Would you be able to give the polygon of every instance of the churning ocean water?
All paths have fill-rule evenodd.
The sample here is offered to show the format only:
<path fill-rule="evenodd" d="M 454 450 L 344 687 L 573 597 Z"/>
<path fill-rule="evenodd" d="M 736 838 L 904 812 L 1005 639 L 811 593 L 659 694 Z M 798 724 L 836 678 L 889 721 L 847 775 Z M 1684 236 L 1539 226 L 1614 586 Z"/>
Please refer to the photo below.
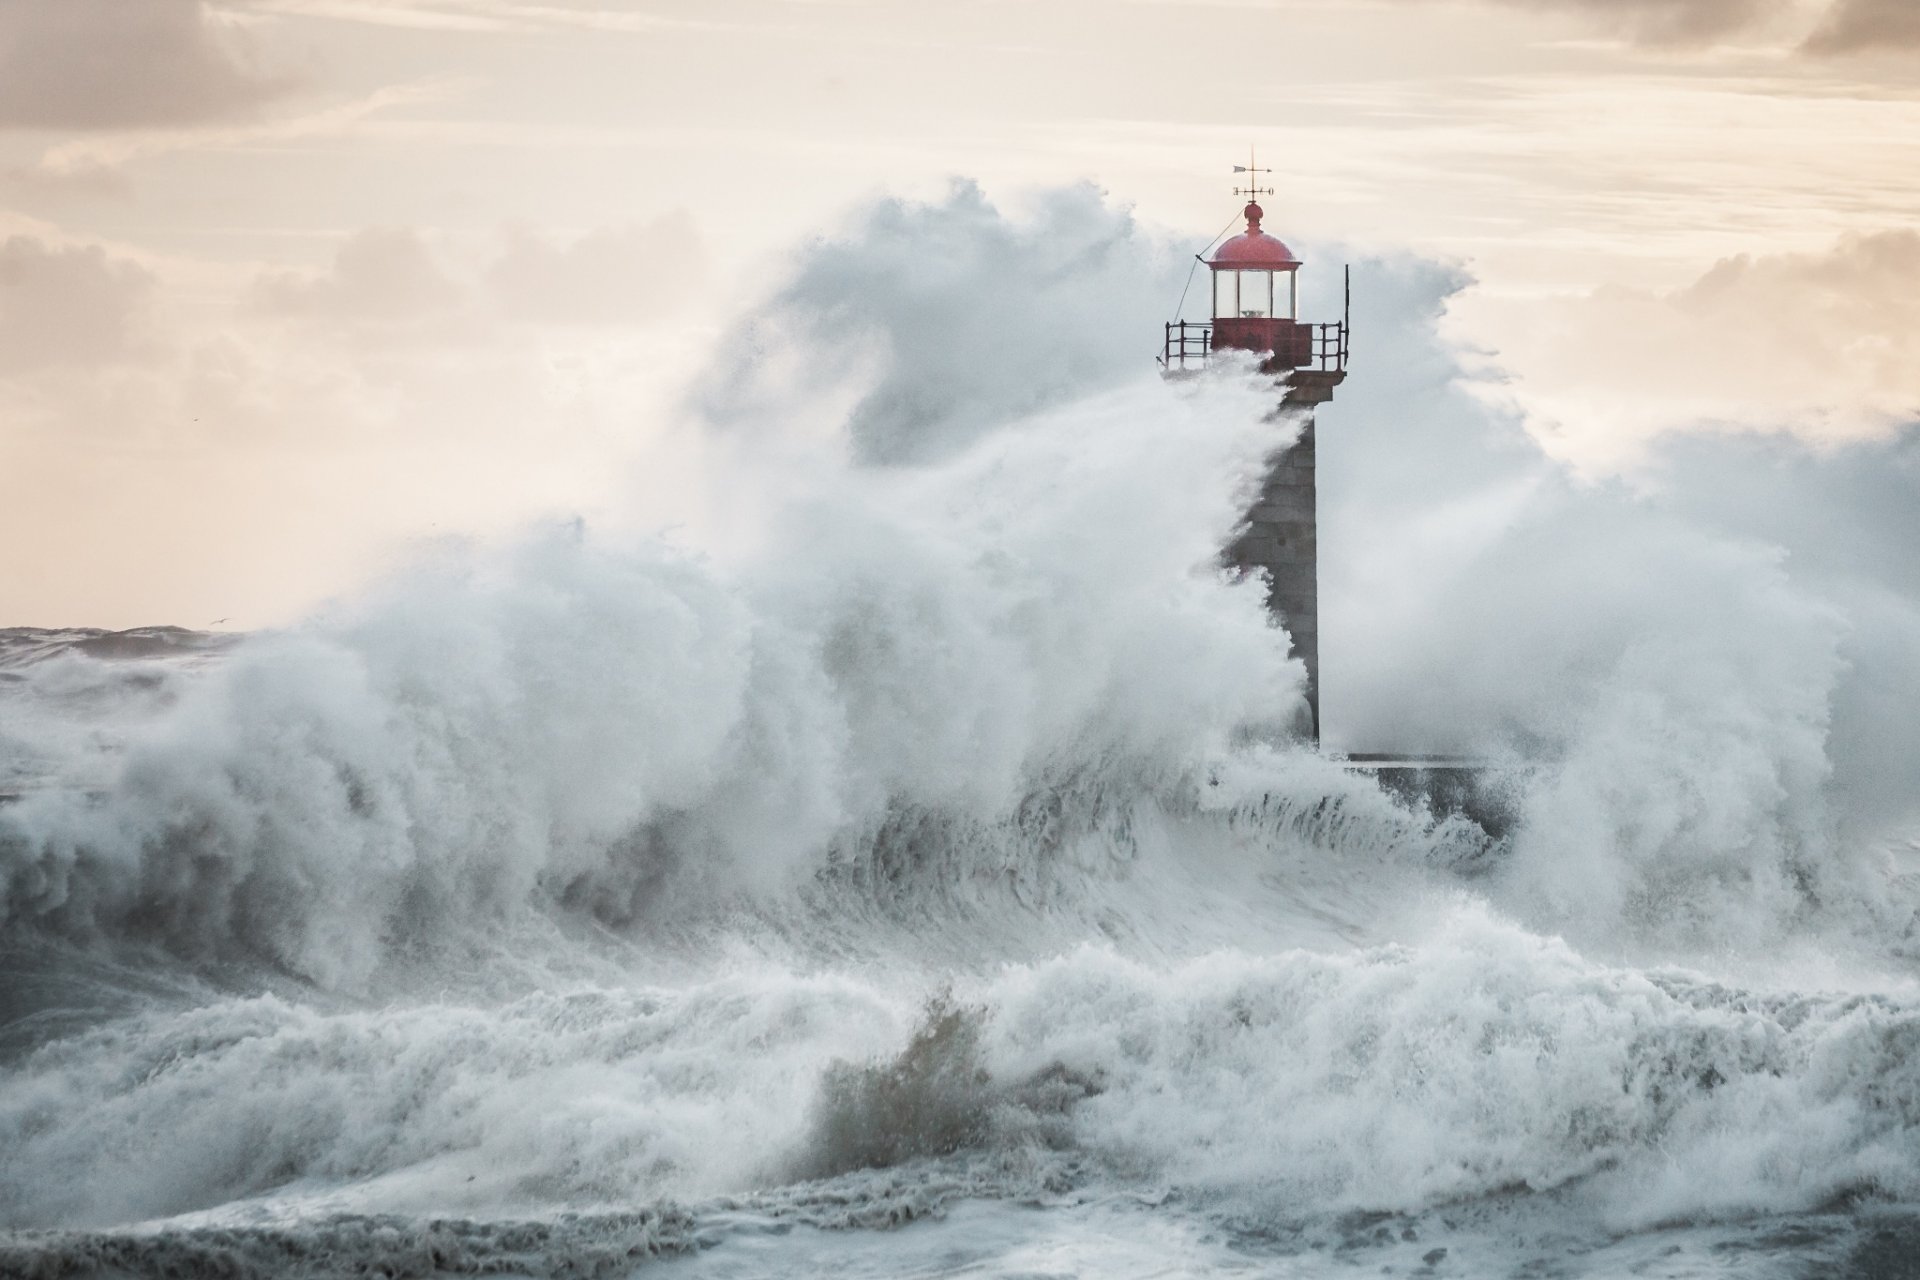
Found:
<path fill-rule="evenodd" d="M 1253 583 L 1216 568 L 1265 456 L 1289 438 L 1262 380 L 1232 370 L 1176 388 L 1134 377 L 989 407 L 936 454 L 889 466 L 773 458 L 758 436 L 730 464 L 760 505 L 758 537 L 724 556 L 567 526 L 503 551 L 448 551 L 294 629 L 246 636 L 5 632 L 0 644 L 0 1275 L 879 1277 L 1920 1276 L 1919 594 L 1908 559 L 1919 454 L 1900 439 L 1850 458 L 1765 442 L 1665 464 L 1714 485 L 1628 492 L 1580 484 L 1513 442 L 1476 444 L 1457 396 L 1430 415 L 1380 333 L 1381 392 L 1321 416 L 1327 722 L 1336 747 L 1466 750 L 1500 762 L 1512 821 L 1497 832 L 1397 796 L 1289 738 L 1303 677 Z"/>

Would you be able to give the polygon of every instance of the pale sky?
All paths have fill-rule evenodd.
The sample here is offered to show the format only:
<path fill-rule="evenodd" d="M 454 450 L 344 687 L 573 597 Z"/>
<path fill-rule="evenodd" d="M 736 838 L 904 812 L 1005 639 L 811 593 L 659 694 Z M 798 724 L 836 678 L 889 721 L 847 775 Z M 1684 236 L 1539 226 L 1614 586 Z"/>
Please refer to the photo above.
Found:
<path fill-rule="evenodd" d="M 0 625 L 273 624 L 292 619 L 423 536 L 500 533 L 559 512 L 674 511 L 672 408 L 731 323 L 776 285 L 793 251 L 879 195 L 937 200 L 961 176 L 1012 208 L 1034 189 L 1090 180 L 1149 227 L 1205 244 L 1236 208 L 1228 168 L 1252 146 L 1278 168 L 1266 226 L 1290 240 L 1368 255 L 1416 253 L 1459 265 L 1477 281 L 1454 305 L 1448 328 L 1549 449 L 1589 474 L 1607 474 L 1660 430 L 1784 429 L 1835 442 L 1886 431 L 1920 411 L 1920 0 L 535 0 L 0 0 L 0 538 Z"/>

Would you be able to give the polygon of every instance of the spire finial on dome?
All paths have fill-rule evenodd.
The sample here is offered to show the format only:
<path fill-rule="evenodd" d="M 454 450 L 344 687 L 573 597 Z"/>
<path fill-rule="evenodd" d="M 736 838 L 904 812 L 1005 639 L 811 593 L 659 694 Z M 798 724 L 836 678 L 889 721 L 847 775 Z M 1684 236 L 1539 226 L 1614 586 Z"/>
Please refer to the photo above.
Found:
<path fill-rule="evenodd" d="M 1270 187 L 1261 188 L 1258 184 L 1260 174 L 1272 172 L 1271 168 L 1265 168 L 1257 166 L 1254 148 L 1250 147 L 1248 166 L 1233 165 L 1234 173 L 1248 173 L 1248 186 L 1236 187 L 1234 193 L 1249 198 L 1244 212 L 1248 225 L 1248 233 L 1259 233 L 1263 211 L 1256 201 L 1260 194 L 1274 194 L 1274 189 Z"/>

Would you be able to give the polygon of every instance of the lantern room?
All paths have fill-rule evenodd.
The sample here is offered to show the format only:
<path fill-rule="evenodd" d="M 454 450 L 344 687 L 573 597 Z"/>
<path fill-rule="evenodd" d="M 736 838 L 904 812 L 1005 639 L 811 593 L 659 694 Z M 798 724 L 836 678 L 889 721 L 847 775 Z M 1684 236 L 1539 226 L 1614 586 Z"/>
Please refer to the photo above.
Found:
<path fill-rule="evenodd" d="M 1167 324 L 1161 366 L 1170 376 L 1188 371 L 1196 364 L 1204 367 L 1215 350 L 1249 351 L 1261 356 L 1261 367 L 1276 374 L 1286 374 L 1296 393 L 1303 396 L 1320 381 L 1338 382 L 1346 367 L 1348 323 L 1344 313 L 1338 323 L 1303 323 L 1299 316 L 1299 273 L 1302 263 L 1286 243 L 1262 229 L 1264 212 L 1257 198 L 1273 189 L 1250 185 L 1235 190 L 1248 201 L 1242 211 L 1246 227 L 1198 261 L 1209 269 L 1210 320 L 1199 322 L 1177 319 Z M 1256 167 L 1251 161 L 1234 169 L 1253 178 L 1270 171 Z"/>
<path fill-rule="evenodd" d="M 1298 321 L 1298 271 L 1302 264 L 1285 243 L 1261 229 L 1263 211 L 1258 203 L 1250 200 L 1243 211 L 1247 229 L 1222 243 L 1207 262 L 1212 279 L 1213 312 L 1212 347 L 1274 353 L 1277 364 L 1295 366 L 1311 361 L 1311 335 Z"/>
<path fill-rule="evenodd" d="M 1208 262 L 1213 278 L 1216 319 L 1294 319 L 1297 301 L 1297 271 L 1302 264 L 1282 241 L 1260 229 L 1263 212 L 1259 204 L 1249 201 L 1243 212 L 1248 224 L 1246 231 L 1225 241 Z"/>

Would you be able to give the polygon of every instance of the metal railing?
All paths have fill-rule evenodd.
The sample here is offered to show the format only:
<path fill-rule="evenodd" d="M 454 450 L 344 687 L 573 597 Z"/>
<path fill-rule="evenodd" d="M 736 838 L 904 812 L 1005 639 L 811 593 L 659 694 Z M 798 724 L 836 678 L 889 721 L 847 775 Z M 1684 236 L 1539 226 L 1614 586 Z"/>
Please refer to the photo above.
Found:
<path fill-rule="evenodd" d="M 1337 323 L 1310 325 L 1313 362 L 1307 367 L 1326 372 L 1344 372 L 1347 363 L 1349 333 L 1348 322 L 1344 319 Z"/>
<path fill-rule="evenodd" d="M 1204 366 L 1214 352 L 1212 322 L 1175 321 L 1166 323 L 1162 354 L 1158 361 L 1165 370 L 1180 370 L 1195 365 Z M 1319 372 L 1345 372 L 1349 353 L 1349 325 L 1344 321 L 1303 325 L 1294 331 L 1305 330 L 1307 341 L 1303 344 L 1305 361 L 1292 367 Z"/>
<path fill-rule="evenodd" d="M 1343 313 L 1339 322 L 1299 325 L 1290 332 L 1297 338 L 1303 328 L 1307 340 L 1296 350 L 1281 353 L 1289 361 L 1302 360 L 1292 368 L 1324 373 L 1345 373 L 1350 352 L 1351 290 L 1351 267 L 1343 271 Z M 1173 321 L 1166 324 L 1160 365 L 1164 371 L 1183 370 L 1194 364 L 1204 367 L 1214 352 L 1212 322 Z"/>
<path fill-rule="evenodd" d="M 1160 363 L 1164 369 L 1186 369 L 1190 361 L 1204 366 L 1212 352 L 1212 326 L 1210 322 L 1178 322 L 1167 322 L 1165 340 Z"/>

